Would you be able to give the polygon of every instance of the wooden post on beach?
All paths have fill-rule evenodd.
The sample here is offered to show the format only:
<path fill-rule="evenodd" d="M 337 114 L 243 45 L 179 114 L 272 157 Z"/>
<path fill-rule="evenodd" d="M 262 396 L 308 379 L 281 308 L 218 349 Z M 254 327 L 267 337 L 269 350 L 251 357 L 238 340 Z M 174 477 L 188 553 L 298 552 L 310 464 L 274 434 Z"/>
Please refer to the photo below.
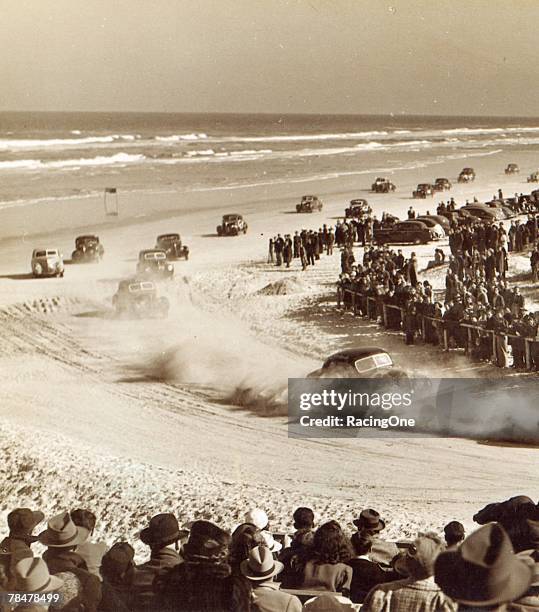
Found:
<path fill-rule="evenodd" d="M 447 327 L 446 329 L 444 326 L 443 332 L 444 346 L 444 350 L 447 351 L 449 350 L 448 333 Z"/>
<path fill-rule="evenodd" d="M 528 339 L 525 339 L 525 360 L 526 368 L 530 371 L 532 367 L 531 358 L 531 350 L 530 343 Z"/>
<path fill-rule="evenodd" d="M 367 319 L 370 319 L 370 300 L 369 296 L 366 296 L 366 313 Z"/>
<path fill-rule="evenodd" d="M 356 292 L 351 290 L 351 295 L 352 311 L 355 316 L 356 314 Z"/>
<path fill-rule="evenodd" d="M 470 347 L 472 343 L 472 331 L 470 327 L 468 327 L 467 330 L 467 337 L 466 354 L 469 354 L 470 352 Z"/>
<path fill-rule="evenodd" d="M 423 343 L 426 343 L 426 318 L 423 316 L 421 319 L 421 331 L 422 335 Z"/>
<path fill-rule="evenodd" d="M 387 306 L 385 303 L 381 306 L 383 306 L 383 323 L 385 328 L 387 328 Z"/>
<path fill-rule="evenodd" d="M 498 365 L 498 362 L 496 348 L 496 335 L 494 331 L 492 331 L 492 347 L 493 357 L 495 365 Z"/>

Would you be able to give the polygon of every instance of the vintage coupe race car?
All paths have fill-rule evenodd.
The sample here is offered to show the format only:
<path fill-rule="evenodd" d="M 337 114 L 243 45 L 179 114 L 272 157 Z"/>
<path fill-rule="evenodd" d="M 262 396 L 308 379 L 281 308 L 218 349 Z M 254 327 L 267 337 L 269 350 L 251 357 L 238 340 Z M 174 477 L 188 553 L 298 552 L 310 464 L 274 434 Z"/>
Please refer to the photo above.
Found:
<path fill-rule="evenodd" d="M 221 225 L 217 226 L 217 234 L 220 236 L 236 236 L 241 233 L 245 234 L 247 232 L 248 226 L 246 222 L 240 214 L 227 214 L 223 216 Z"/>
<path fill-rule="evenodd" d="M 169 300 L 165 297 L 158 297 L 156 286 L 154 282 L 146 280 L 131 279 L 120 281 L 117 292 L 112 299 L 113 305 L 118 315 L 127 314 L 141 318 L 150 318 L 154 317 L 163 318 L 168 315 L 169 307 Z"/>
<path fill-rule="evenodd" d="M 406 220 L 398 223 L 391 227 L 382 227 L 374 230 L 374 240 L 378 245 L 382 245 L 390 243 L 401 243 L 424 244 L 434 240 L 438 239 L 437 233 L 433 229 L 428 227 L 423 221 L 415 220 Z"/>
<path fill-rule="evenodd" d="M 104 256 L 104 249 L 99 240 L 99 237 L 95 235 L 85 235 L 81 236 L 78 236 L 75 241 L 75 249 L 72 254 L 71 259 L 73 263 L 92 262 L 97 262 Z"/>
<path fill-rule="evenodd" d="M 478 203 L 464 206 L 461 210 L 465 211 L 473 216 L 485 221 L 491 221 L 491 222 L 504 220 L 506 218 L 504 213 L 502 209 L 495 207 L 490 207 L 484 204 Z"/>
<path fill-rule="evenodd" d="M 34 277 L 64 277 L 64 264 L 62 255 L 58 249 L 49 249 L 35 249 L 32 254 L 31 265 L 32 273 Z"/>
<path fill-rule="evenodd" d="M 323 203 L 317 196 L 311 195 L 304 195 L 301 200 L 299 204 L 296 205 L 296 212 L 301 213 L 311 213 L 317 211 L 321 211 L 323 207 Z"/>
<path fill-rule="evenodd" d="M 469 167 L 465 167 L 467 168 L 463 168 L 463 169 L 459 175 L 458 180 L 459 183 L 464 183 L 471 182 L 475 180 L 476 176 L 474 169 Z"/>
<path fill-rule="evenodd" d="M 534 171 L 536 172 L 531 173 L 527 179 L 528 184 L 529 183 L 534 182 L 536 183 L 539 182 L 539 171 Z"/>
<path fill-rule="evenodd" d="M 139 252 L 139 258 L 136 269 L 137 274 L 158 278 L 163 278 L 167 279 L 172 277 L 174 273 L 174 265 L 167 261 L 167 256 L 164 250 L 158 249 L 147 249 Z"/>
<path fill-rule="evenodd" d="M 307 375 L 307 378 L 358 378 L 369 377 L 394 368 L 394 363 L 390 355 L 383 348 L 367 346 L 344 350 L 334 354 L 327 358 L 320 369 L 314 371 Z"/>
<path fill-rule="evenodd" d="M 417 198 L 424 199 L 428 196 L 432 197 L 434 193 L 433 186 L 430 184 L 423 183 L 425 184 L 418 184 L 417 189 L 412 193 L 413 198 Z"/>
<path fill-rule="evenodd" d="M 353 199 L 345 210 L 345 218 L 361 218 L 371 213 L 372 210 L 368 203 L 366 199 Z"/>
<path fill-rule="evenodd" d="M 513 174 L 517 174 L 521 171 L 520 170 L 518 165 L 514 163 L 509 163 L 505 169 L 505 174 L 508 175 Z"/>
<path fill-rule="evenodd" d="M 451 190 L 452 186 L 451 182 L 446 178 L 436 178 L 433 186 L 433 190 L 437 192 L 447 190 Z"/>
<path fill-rule="evenodd" d="M 189 257 L 189 248 L 182 244 L 181 236 L 177 233 L 171 233 L 167 234 L 164 234 L 157 236 L 156 243 L 156 249 L 163 250 L 166 254 L 168 259 L 177 259 L 184 258 L 187 260 Z"/>
<path fill-rule="evenodd" d="M 378 193 L 387 193 L 396 191 L 396 186 L 387 179 L 386 178 L 378 177 L 372 185 L 371 188 L 372 191 Z"/>

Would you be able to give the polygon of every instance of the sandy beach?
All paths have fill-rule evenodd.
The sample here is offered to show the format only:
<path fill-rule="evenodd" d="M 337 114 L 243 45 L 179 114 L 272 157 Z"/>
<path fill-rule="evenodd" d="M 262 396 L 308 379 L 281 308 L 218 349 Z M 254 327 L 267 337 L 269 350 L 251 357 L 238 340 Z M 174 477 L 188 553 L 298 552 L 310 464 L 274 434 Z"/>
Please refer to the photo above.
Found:
<path fill-rule="evenodd" d="M 289 271 L 265 264 L 269 237 L 335 223 L 352 197 L 367 197 L 376 214 L 386 211 L 404 218 L 410 204 L 419 212 L 433 211 L 441 198 L 488 200 L 501 187 L 506 195 L 531 191 L 524 178 L 536 165 L 529 152 L 470 158 L 479 176 L 474 184 L 460 185 L 433 200 L 411 200 L 412 187 L 434 175 L 455 179 L 464 162 L 458 159 L 425 169 L 399 170 L 390 176 L 399 188 L 393 195 L 369 195 L 370 175 L 286 184 L 180 192 L 164 189 L 119 194 L 120 213 L 117 218 L 104 216 L 102 196 L 76 197 L 3 208 L 0 232 L 0 318 L 2 322 L 0 412 L 3 424 L 0 441 L 6 461 L 0 471 L 2 521 L 11 507 L 40 507 L 47 516 L 66 507 L 89 505 L 99 517 L 98 535 L 111 542 L 122 534 L 132 539 L 153 513 L 171 510 L 183 521 L 204 517 L 233 528 L 245 508 L 255 505 L 267 508 L 272 526 L 285 530 L 296 505 L 312 505 L 321 519 L 335 517 L 349 528 L 353 515 L 363 507 L 375 507 L 388 519 L 390 537 L 409 537 L 419 530 L 439 530 L 453 518 L 472 528 L 471 515 L 487 502 L 519 494 L 535 496 L 539 486 L 536 448 L 484 445 L 471 440 L 443 439 L 297 441 L 287 437 L 286 418 L 272 415 L 272 402 L 284 392 L 288 377 L 305 375 L 333 351 L 359 343 L 379 344 L 391 350 L 398 364 L 430 375 L 476 371 L 477 375 L 494 375 L 495 367 L 471 365 L 464 357 L 421 346 L 405 347 L 400 336 L 389 336 L 373 325 L 336 311 L 334 289 L 340 263 L 338 251 L 303 274 L 296 260 Z M 133 274 L 138 250 L 154 246 L 156 234 L 178 230 L 191 252 L 190 261 L 176 261 L 174 279 L 161 288 L 172 304 L 169 319 L 156 321 L 117 320 L 110 303 L 119 281 Z M 69 258 L 76 234 L 98 232 L 107 254 L 100 264 L 68 265 L 63 279 L 32 279 L 29 274 L 32 248 L 57 247 Z M 250 223 L 247 235 L 234 238 L 216 238 L 215 227 L 225 212 L 241 212 Z M 292 212 L 302 193 L 317 193 L 324 202 L 323 212 L 303 216 Z M 416 247 L 421 270 L 433 256 L 434 244 Z M 240 408 L 233 402 L 237 389 L 250 389 L 251 403 Z M 520 163 L 521 175 L 507 178 L 502 170 L 509 161 Z M 528 270 L 526 257 L 511 260 L 510 274 Z M 431 277 L 440 286 L 444 276 Z"/>

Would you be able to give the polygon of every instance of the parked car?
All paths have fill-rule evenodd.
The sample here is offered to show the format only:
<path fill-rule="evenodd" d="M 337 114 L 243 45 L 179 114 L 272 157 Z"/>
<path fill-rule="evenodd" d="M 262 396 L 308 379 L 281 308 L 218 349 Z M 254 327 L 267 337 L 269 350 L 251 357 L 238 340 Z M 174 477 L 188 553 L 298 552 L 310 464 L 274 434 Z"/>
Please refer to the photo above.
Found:
<path fill-rule="evenodd" d="M 451 224 L 450 220 L 447 216 L 441 215 L 435 214 L 437 215 L 422 215 L 416 218 L 419 220 L 426 219 L 432 219 L 442 227 L 446 234 L 448 234 L 451 228 Z"/>
<path fill-rule="evenodd" d="M 406 220 L 398 223 L 391 227 L 383 227 L 374 230 L 374 239 L 378 245 L 390 243 L 405 243 L 420 244 L 429 242 L 437 239 L 437 234 L 422 221 L 414 220 Z"/>
<path fill-rule="evenodd" d="M 174 273 L 174 265 L 167 261 L 167 256 L 164 250 L 160 249 L 147 249 L 139 252 L 139 256 L 136 270 L 138 275 L 150 276 L 158 278 L 163 278 L 167 279 L 172 277 Z"/>
<path fill-rule="evenodd" d="M 181 236 L 177 233 L 170 233 L 157 236 L 155 249 L 164 250 L 168 259 L 178 259 L 183 258 L 188 260 L 189 256 L 189 248 L 182 244 Z"/>
<path fill-rule="evenodd" d="M 452 187 L 452 185 L 448 178 L 436 178 L 433 186 L 433 190 L 437 192 L 446 190 L 450 190 Z"/>
<path fill-rule="evenodd" d="M 396 191 L 396 186 L 392 183 L 386 178 L 378 177 L 372 185 L 371 190 L 377 193 L 387 193 Z"/>
<path fill-rule="evenodd" d="M 534 182 L 539 182 L 539 171 L 534 171 L 536 172 L 532 172 L 527 179 L 528 184 L 529 183 Z"/>
<path fill-rule="evenodd" d="M 33 251 L 31 261 L 31 266 L 33 277 L 64 277 L 64 266 L 63 257 L 59 250 L 50 248 L 44 249 L 39 248 Z"/>
<path fill-rule="evenodd" d="M 413 198 L 420 198 L 424 199 L 428 196 L 432 197 L 434 193 L 433 186 L 430 184 L 418 184 L 418 185 L 415 191 L 413 191 Z"/>
<path fill-rule="evenodd" d="M 301 200 L 299 204 L 296 205 L 296 212 L 301 213 L 311 213 L 317 211 L 321 211 L 323 207 L 321 200 L 317 196 L 311 195 L 304 195 Z"/>
<path fill-rule="evenodd" d="M 72 262 L 97 262 L 104 256 L 104 249 L 99 240 L 99 237 L 95 235 L 84 235 L 82 236 L 78 236 L 75 240 L 75 249 L 72 254 L 71 258 Z"/>
<path fill-rule="evenodd" d="M 469 167 L 466 167 L 461 171 L 458 178 L 458 182 L 460 183 L 464 183 L 471 182 L 475 180 L 476 176 L 474 169 Z"/>
<path fill-rule="evenodd" d="M 508 175 L 512 174 L 516 174 L 520 172 L 519 166 L 515 163 L 509 163 L 505 169 L 505 174 Z"/>
<path fill-rule="evenodd" d="M 366 199 L 353 199 L 345 210 L 345 218 L 361 218 L 371 213 L 372 210 L 368 203 Z"/>
<path fill-rule="evenodd" d="M 120 281 L 117 292 L 112 299 L 113 306 L 118 315 L 127 314 L 141 318 L 152 317 L 164 318 L 168 315 L 169 307 L 169 300 L 165 297 L 159 297 L 155 283 L 149 280 L 128 279 Z"/>
<path fill-rule="evenodd" d="M 438 239 L 445 238 L 446 234 L 444 229 L 441 224 L 430 216 L 420 216 L 415 219 L 420 221 L 435 232 Z"/>
<path fill-rule="evenodd" d="M 222 221 L 221 225 L 217 226 L 217 234 L 220 236 L 236 236 L 241 233 L 246 234 L 248 226 L 241 214 L 227 214 L 222 216 Z"/>
<path fill-rule="evenodd" d="M 464 206 L 461 210 L 464 210 L 473 216 L 486 221 L 495 221 L 504 220 L 505 216 L 502 210 L 497 208 L 492 208 L 487 206 L 483 204 L 472 204 Z"/>
<path fill-rule="evenodd" d="M 506 219 L 510 219 L 516 217 L 517 213 L 508 205 L 506 205 L 504 201 L 496 200 L 491 200 L 484 204 L 490 208 L 494 208 L 498 209 L 502 211 Z"/>
<path fill-rule="evenodd" d="M 367 346 L 344 350 L 334 354 L 327 358 L 323 364 L 322 367 L 308 374 L 306 378 L 358 378 L 369 377 L 382 371 L 387 371 L 394 368 L 394 363 L 388 352 L 384 349 L 377 347 L 371 347 Z"/>

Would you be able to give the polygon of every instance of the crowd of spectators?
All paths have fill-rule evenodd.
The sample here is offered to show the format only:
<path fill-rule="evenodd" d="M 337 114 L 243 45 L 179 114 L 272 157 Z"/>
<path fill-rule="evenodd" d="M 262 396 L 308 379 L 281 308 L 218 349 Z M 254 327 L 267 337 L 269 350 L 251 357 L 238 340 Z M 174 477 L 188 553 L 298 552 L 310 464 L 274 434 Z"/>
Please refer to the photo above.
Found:
<path fill-rule="evenodd" d="M 0 544 L 0 586 L 3 610 L 17 609 L 121 612 L 182 611 L 205 612 L 284 612 L 350 610 L 373 612 L 484 610 L 530 611 L 539 609 L 539 507 L 529 497 L 519 496 L 483 507 L 473 518 L 481 527 L 466 538 L 463 525 L 453 520 L 443 527 L 443 537 L 433 532 L 421 533 L 412 541 L 391 542 L 382 536 L 387 524 L 377 511 L 371 508 L 360 511 L 350 533 L 334 519 L 317 526 L 313 510 L 307 507 L 296 508 L 290 533 L 275 533 L 264 510 L 257 507 L 245 513 L 244 522 L 230 532 L 209 521 L 201 520 L 180 526 L 173 513 L 156 514 L 138 536 L 148 548 L 148 560 L 137 565 L 131 543 L 120 540 L 110 547 L 93 539 L 96 517 L 87 509 L 61 513 L 48 521 L 46 529 L 34 536 L 36 528 L 44 519 L 43 513 L 25 508 L 14 509 L 8 516 L 9 535 Z M 42 601 L 9 606 L 7 595 L 42 595 Z M 36 551 L 36 542 L 46 549 L 40 556 Z M 58 594 L 54 601 L 45 594 Z"/>

